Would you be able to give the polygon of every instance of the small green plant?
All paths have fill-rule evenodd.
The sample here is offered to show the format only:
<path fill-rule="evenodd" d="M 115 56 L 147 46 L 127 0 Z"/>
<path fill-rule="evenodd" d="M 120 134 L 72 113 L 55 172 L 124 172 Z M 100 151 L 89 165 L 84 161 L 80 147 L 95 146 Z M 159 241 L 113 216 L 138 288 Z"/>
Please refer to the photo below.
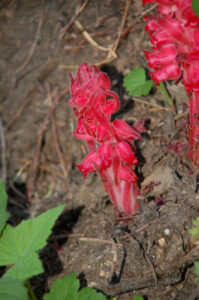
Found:
<path fill-rule="evenodd" d="M 198 244 L 199 242 L 199 218 L 196 219 L 192 221 L 192 222 L 194 226 L 193 228 L 189 230 L 189 232 L 191 236 L 191 240 L 193 244 Z"/>
<path fill-rule="evenodd" d="M 193 244 L 198 245 L 199 243 L 199 218 L 196 219 L 192 221 L 192 222 L 194 226 L 190 231 L 189 229 L 189 232 L 191 236 L 191 240 Z M 198 283 L 199 281 L 199 261 L 195 261 L 197 262 L 194 262 L 194 266 L 197 279 Z"/>
<path fill-rule="evenodd" d="M 144 300 L 143 296 L 139 295 L 135 296 L 134 296 L 133 300 Z"/>
<path fill-rule="evenodd" d="M 79 291 L 80 286 L 80 282 L 79 281 L 76 277 L 76 273 L 71 273 L 70 275 L 66 275 L 62 280 L 58 279 L 55 282 L 51 287 L 49 293 L 44 295 L 44 296 L 43 300 L 69 300 L 67 299 L 74 300 L 105 300 L 106 298 L 103 294 L 99 293 L 96 292 L 96 290 L 88 287 L 85 287 L 80 290 Z"/>
<path fill-rule="evenodd" d="M 195 273 L 197 278 L 198 283 L 199 281 L 199 261 L 195 261 L 197 262 L 194 262 Z"/>
<path fill-rule="evenodd" d="M 125 87 L 128 92 L 130 96 L 135 97 L 147 96 L 150 92 L 153 86 L 154 88 L 155 84 L 156 83 L 152 80 L 147 80 L 146 77 L 146 72 L 144 68 L 135 68 L 123 78 L 123 87 Z M 163 82 L 160 82 L 158 86 L 157 84 L 157 89 L 162 93 L 166 100 L 166 104 L 169 106 L 173 104 L 173 100 L 168 94 Z"/>
<path fill-rule="evenodd" d="M 44 272 L 43 267 L 38 255 L 38 251 L 42 249 L 47 244 L 47 240 L 57 219 L 64 209 L 65 205 L 58 206 L 45 212 L 39 216 L 23 221 L 18 226 L 13 227 L 6 223 L 9 217 L 9 214 L 6 210 L 7 194 L 6 196 L 5 185 L 0 179 L 0 266 L 7 266 L 7 270 L 0 279 L 0 299 L 13 300 L 37 300 L 30 283 L 30 278 Z M 75 273 L 65 276 L 62 280 L 58 279 L 55 282 L 51 287 L 49 293 L 44 295 L 43 300 L 93 300 L 106 300 L 106 297 L 92 288 L 86 287 L 80 290 L 79 291 L 80 285 L 79 281 L 76 277 Z"/>
<path fill-rule="evenodd" d="M 123 83 L 123 87 L 125 87 L 129 94 L 130 95 L 135 97 L 146 96 L 148 95 L 151 89 L 154 85 L 154 82 L 151 80 L 147 80 L 146 77 L 146 73 L 144 69 L 145 68 L 138 68 L 134 69 L 124 77 Z"/>

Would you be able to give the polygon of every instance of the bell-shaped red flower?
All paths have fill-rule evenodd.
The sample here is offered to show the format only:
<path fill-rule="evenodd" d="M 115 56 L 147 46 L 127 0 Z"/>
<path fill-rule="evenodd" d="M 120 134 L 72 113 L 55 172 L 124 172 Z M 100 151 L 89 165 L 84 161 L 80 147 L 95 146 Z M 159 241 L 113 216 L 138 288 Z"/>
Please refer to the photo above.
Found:
<path fill-rule="evenodd" d="M 153 16 L 147 16 L 145 19 L 147 23 L 146 29 L 149 33 L 153 47 L 153 51 L 146 51 L 145 55 L 149 65 L 154 70 L 152 73 L 152 78 L 158 85 L 160 81 L 173 80 L 182 81 L 189 98 L 189 108 L 190 114 L 189 118 L 188 131 L 187 131 L 189 140 L 188 157 L 191 158 L 194 165 L 199 166 L 199 124 L 198 120 L 199 112 L 199 40 L 199 19 L 195 14 L 192 8 L 192 0 L 143 0 L 143 4 L 150 3 L 158 3 L 157 10 L 158 14 Z"/>
<path fill-rule="evenodd" d="M 100 177 L 105 189 L 109 194 L 112 201 L 119 211 L 132 215 L 138 207 L 136 197 L 139 192 L 137 184 L 137 177 L 134 171 L 134 165 L 138 162 L 132 148 L 135 139 L 141 139 L 140 135 L 138 131 L 143 131 L 143 121 L 136 123 L 134 128 L 121 120 L 110 121 L 111 115 L 119 109 L 120 104 L 118 96 L 110 90 L 110 81 L 106 74 L 97 69 L 95 66 L 89 66 L 85 63 L 80 66 L 75 78 L 71 75 L 71 94 L 72 98 L 68 101 L 74 110 L 75 115 L 77 119 L 77 127 L 73 134 L 78 138 L 86 141 L 90 152 L 77 167 L 83 174 L 85 178 L 89 172 L 96 171 Z"/>

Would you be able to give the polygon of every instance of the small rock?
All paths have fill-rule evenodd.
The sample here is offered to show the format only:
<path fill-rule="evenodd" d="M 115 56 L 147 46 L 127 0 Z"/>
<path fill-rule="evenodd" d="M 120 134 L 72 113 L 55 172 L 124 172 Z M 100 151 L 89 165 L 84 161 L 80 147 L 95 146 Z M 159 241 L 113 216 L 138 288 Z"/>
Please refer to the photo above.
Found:
<path fill-rule="evenodd" d="M 164 231 L 165 235 L 168 236 L 170 235 L 170 229 L 166 228 Z"/>
<path fill-rule="evenodd" d="M 158 242 L 161 247 L 163 247 L 165 244 L 165 239 L 164 238 L 160 238 Z"/>

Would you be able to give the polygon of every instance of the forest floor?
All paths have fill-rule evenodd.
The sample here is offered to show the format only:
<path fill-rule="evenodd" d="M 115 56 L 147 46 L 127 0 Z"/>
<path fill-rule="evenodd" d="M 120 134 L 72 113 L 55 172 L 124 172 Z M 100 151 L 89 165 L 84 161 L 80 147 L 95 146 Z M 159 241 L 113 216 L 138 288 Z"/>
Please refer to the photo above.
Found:
<path fill-rule="evenodd" d="M 171 82 L 167 86 L 170 93 L 175 100 L 175 108 L 166 106 L 164 97 L 154 88 L 150 96 L 138 98 L 130 98 L 122 86 L 123 77 L 135 67 L 148 67 L 142 50 L 150 48 L 150 42 L 144 27 L 144 16 L 154 9 L 154 5 L 142 7 L 142 0 L 101 0 L 83 2 L 79 0 L 51 1 L 2 0 L 0 4 L 0 132 L 1 138 L 6 140 L 6 148 L 1 146 L 1 177 L 7 181 L 8 201 L 8 208 L 12 215 L 9 223 L 16 225 L 23 219 L 35 216 L 53 207 L 65 203 L 67 209 L 59 219 L 47 246 L 40 254 L 45 267 L 45 273 L 32 279 L 32 284 L 37 296 L 41 297 L 56 278 L 61 278 L 67 273 L 76 272 L 83 283 L 96 288 L 108 296 L 115 296 L 117 300 L 130 300 L 136 294 L 144 295 L 147 300 L 190 300 L 197 299 L 198 289 L 193 263 L 199 256 L 199 250 L 191 244 L 189 230 L 192 226 L 192 220 L 198 216 L 199 202 L 195 180 L 183 158 L 170 153 L 165 146 L 177 139 L 186 121 L 186 113 L 182 113 L 182 103 L 188 102 L 182 86 Z M 75 166 L 86 156 L 87 150 L 84 142 L 75 139 L 72 134 L 76 125 L 72 109 L 68 104 L 69 94 L 69 72 L 75 73 L 79 65 L 84 62 L 95 64 L 110 77 L 113 90 L 118 94 L 121 101 L 121 108 L 114 117 L 122 119 L 131 124 L 144 118 L 147 129 L 137 147 L 137 155 L 140 162 L 136 170 L 141 191 L 152 182 L 160 182 L 138 200 L 140 208 L 134 216 L 127 220 L 120 219 L 114 212 L 113 207 L 96 174 L 90 174 L 86 180 Z M 165 204 L 156 203 L 157 196 L 163 198 Z"/>

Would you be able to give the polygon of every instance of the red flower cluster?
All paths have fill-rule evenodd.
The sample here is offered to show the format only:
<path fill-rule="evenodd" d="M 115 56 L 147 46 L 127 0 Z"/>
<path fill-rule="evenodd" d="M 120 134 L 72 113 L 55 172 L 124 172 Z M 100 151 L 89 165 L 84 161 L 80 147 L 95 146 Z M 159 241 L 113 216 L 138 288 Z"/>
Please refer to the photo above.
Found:
<path fill-rule="evenodd" d="M 78 70 L 75 78 L 71 77 L 71 92 L 72 98 L 68 101 L 73 108 L 77 121 L 77 127 L 73 134 L 78 138 L 86 141 L 90 152 L 78 167 L 85 177 L 89 172 L 96 171 L 99 175 L 106 191 L 109 194 L 114 205 L 120 212 L 124 212 L 128 214 L 133 214 L 138 206 L 136 200 L 136 195 L 138 194 L 137 179 L 132 166 L 138 162 L 132 149 L 135 139 L 141 139 L 138 130 L 130 126 L 125 122 L 121 120 L 110 121 L 111 115 L 119 109 L 120 103 L 118 96 L 110 90 L 110 81 L 107 75 L 99 70 L 94 66 L 89 66 L 84 62 Z M 142 126 L 138 125 L 139 131 L 145 130 Z"/>
<path fill-rule="evenodd" d="M 168 80 L 182 80 L 189 98 L 189 105 L 190 115 L 188 127 L 189 146 L 188 155 L 197 167 L 199 164 L 199 98 L 199 18 L 194 13 L 191 0 L 143 0 L 143 4 L 150 3 L 157 3 L 158 5 L 157 9 L 158 15 L 148 16 L 145 19 L 147 23 L 146 29 L 149 33 L 153 47 L 152 52 L 145 51 L 145 55 L 148 61 L 149 66 L 155 70 L 152 74 L 152 78 L 158 85 L 158 82 Z"/>

